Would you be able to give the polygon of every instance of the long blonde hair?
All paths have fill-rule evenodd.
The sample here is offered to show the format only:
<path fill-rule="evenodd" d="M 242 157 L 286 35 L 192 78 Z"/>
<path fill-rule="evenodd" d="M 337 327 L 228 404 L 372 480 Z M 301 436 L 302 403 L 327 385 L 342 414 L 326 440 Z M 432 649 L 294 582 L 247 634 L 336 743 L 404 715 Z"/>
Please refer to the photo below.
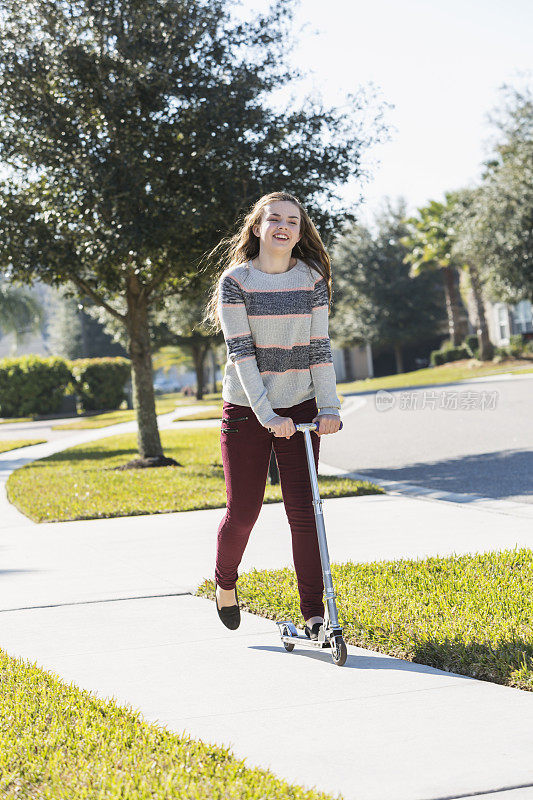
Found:
<path fill-rule="evenodd" d="M 217 310 L 220 275 L 227 269 L 249 261 L 259 255 L 259 239 L 253 232 L 253 226 L 261 224 L 264 208 L 271 202 L 280 200 L 293 202 L 300 209 L 300 231 L 301 237 L 293 249 L 291 255 L 300 259 L 317 272 L 326 280 L 328 296 L 328 305 L 331 301 L 331 262 L 317 229 L 302 205 L 295 196 L 287 192 L 279 191 L 267 194 L 258 199 L 250 210 L 246 213 L 238 231 L 232 236 L 223 238 L 216 247 L 207 254 L 206 258 L 211 259 L 222 250 L 222 255 L 218 265 L 202 323 L 214 327 L 217 333 L 221 328 Z"/>

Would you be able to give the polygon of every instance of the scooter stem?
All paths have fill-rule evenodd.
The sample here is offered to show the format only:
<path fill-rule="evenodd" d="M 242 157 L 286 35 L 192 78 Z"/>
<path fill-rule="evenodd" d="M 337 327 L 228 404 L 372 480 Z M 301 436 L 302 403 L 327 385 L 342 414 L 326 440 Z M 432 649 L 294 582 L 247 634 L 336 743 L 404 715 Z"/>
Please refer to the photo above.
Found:
<path fill-rule="evenodd" d="M 313 503 L 324 584 L 326 604 L 330 627 L 334 629 L 339 628 L 338 615 L 331 573 L 330 563 L 322 507 L 322 503 L 319 493 L 318 481 L 311 438 L 311 431 L 317 428 L 316 423 L 301 423 L 295 425 L 297 431 L 302 431 L 304 435 L 313 499 Z"/>

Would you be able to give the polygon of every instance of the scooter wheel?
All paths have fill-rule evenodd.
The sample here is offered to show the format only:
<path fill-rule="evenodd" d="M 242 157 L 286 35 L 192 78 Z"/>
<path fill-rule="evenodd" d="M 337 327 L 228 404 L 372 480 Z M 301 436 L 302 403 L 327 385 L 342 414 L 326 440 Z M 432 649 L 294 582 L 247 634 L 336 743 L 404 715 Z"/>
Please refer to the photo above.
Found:
<path fill-rule="evenodd" d="M 291 643 L 284 641 L 283 642 L 284 647 L 287 652 L 292 652 L 294 649 L 295 645 Z"/>
<path fill-rule="evenodd" d="M 346 662 L 347 656 L 347 649 L 346 645 L 342 636 L 338 635 L 332 638 L 332 650 L 331 654 L 333 660 L 336 665 L 341 666 Z"/>

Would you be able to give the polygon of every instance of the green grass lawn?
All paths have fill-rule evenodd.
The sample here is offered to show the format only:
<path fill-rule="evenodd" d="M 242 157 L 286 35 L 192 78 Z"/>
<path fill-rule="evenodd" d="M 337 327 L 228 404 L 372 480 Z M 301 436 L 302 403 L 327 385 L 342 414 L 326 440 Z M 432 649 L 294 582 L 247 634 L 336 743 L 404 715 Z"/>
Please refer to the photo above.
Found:
<path fill-rule="evenodd" d="M 226 491 L 220 447 L 220 429 L 216 428 L 188 428 L 160 431 L 165 454 L 175 459 L 181 465 L 146 469 L 116 470 L 112 468 L 122 465 L 138 455 L 136 434 L 123 434 L 74 447 L 34 462 L 13 472 L 7 480 L 8 498 L 20 511 L 36 522 L 102 518 L 222 507 L 226 506 Z M 367 481 L 356 481 L 340 477 L 321 477 L 319 481 L 321 498 L 384 493 L 383 489 Z M 267 483 L 264 502 L 281 502 L 281 486 Z"/>
<path fill-rule="evenodd" d="M 177 414 L 174 418 L 174 420 L 196 420 L 217 419 L 221 419 L 222 415 L 223 408 L 222 404 L 216 404 L 216 409 L 195 412 L 194 414 Z"/>
<path fill-rule="evenodd" d="M 90 429 L 103 427 L 129 421 L 136 419 L 136 414 L 135 410 L 129 409 L 116 409 L 118 410 L 96 414 L 78 419 L 74 418 L 69 422 L 53 426 L 52 430 Z M 181 393 L 172 393 L 156 396 L 156 412 L 158 415 L 172 412 L 178 405 L 185 405 L 204 404 L 208 402 L 205 398 L 213 395 L 206 395 L 202 401 L 198 401 L 190 398 L 184 398 Z M 214 395 L 218 400 L 221 395 Z"/>
<path fill-rule="evenodd" d="M 347 393 L 397 388 L 408 386 L 439 384 L 515 371 L 522 374 L 533 372 L 533 361 L 522 359 L 509 359 L 498 364 L 477 362 L 474 359 L 448 363 L 436 367 L 421 369 L 404 373 L 347 382 L 337 382 L 337 390 Z"/>
<path fill-rule="evenodd" d="M 347 643 L 441 669 L 533 692 L 533 550 L 516 549 L 472 555 L 358 563 L 332 564 L 332 575 L 337 597 L 339 617 Z M 238 590 L 241 607 L 273 620 L 291 619 L 298 625 L 302 625 L 295 573 L 292 568 L 275 570 L 255 570 L 239 575 Z M 214 581 L 208 578 L 197 590 L 198 595 L 214 598 Z"/>
<path fill-rule="evenodd" d="M 162 726 L 146 722 L 138 711 L 128 706 L 121 707 L 112 700 L 101 700 L 87 691 L 61 681 L 55 673 L 40 669 L 32 662 L 12 657 L 0 650 L 0 714 L 2 721 L 2 746 L 0 750 L 0 797 L 5 798 L 32 798 L 46 800 L 65 798 L 101 798 L 107 800 L 262 800 L 268 798 L 283 800 L 333 800 L 331 795 L 302 788 L 279 779 L 270 771 L 248 766 L 227 748 L 203 743 L 186 735 L 174 733 Z"/>
<path fill-rule="evenodd" d="M 43 443 L 47 441 L 46 439 L 24 439 L 20 440 L 0 440 L 0 453 L 5 452 L 19 448 Z"/>

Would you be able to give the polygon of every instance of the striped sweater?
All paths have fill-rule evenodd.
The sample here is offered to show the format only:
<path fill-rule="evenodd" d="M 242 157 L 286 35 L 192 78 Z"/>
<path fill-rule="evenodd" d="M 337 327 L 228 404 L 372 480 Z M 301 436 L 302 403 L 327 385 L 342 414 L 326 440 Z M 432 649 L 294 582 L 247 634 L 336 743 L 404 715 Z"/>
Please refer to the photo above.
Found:
<path fill-rule="evenodd" d="M 316 396 L 319 413 L 338 414 L 341 405 L 336 393 L 336 379 L 328 330 L 328 298 L 326 280 L 299 258 L 296 265 L 283 273 L 266 273 L 254 267 L 250 261 L 225 270 L 219 280 L 218 313 L 227 348 L 227 358 L 222 386 L 222 398 L 228 402 L 251 407 L 263 427 L 276 415 L 275 408 L 286 408 Z"/>

